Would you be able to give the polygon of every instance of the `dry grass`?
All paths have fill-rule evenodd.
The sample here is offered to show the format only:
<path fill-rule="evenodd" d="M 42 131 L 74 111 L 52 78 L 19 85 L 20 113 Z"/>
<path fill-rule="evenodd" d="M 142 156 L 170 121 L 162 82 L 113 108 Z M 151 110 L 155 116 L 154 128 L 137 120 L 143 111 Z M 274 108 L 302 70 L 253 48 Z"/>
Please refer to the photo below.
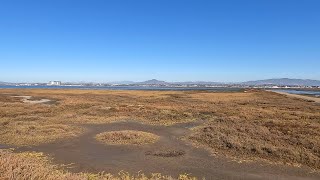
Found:
<path fill-rule="evenodd" d="M 54 106 L 36 105 L 25 104 L 14 98 L 10 99 L 7 95 L 0 95 L 0 101 L 5 103 L 1 104 L 0 117 L 19 118 L 26 116 L 35 115 L 42 118 L 53 120 L 57 123 L 106 123 L 126 119 L 132 119 L 142 121 L 146 123 L 158 125 L 171 125 L 177 123 L 192 121 L 200 118 L 204 118 L 208 115 L 203 109 L 203 103 L 199 104 L 199 100 L 190 98 L 190 94 L 183 92 L 172 92 L 140 91 L 101 91 L 71 90 L 0 90 L 17 95 L 29 95 L 35 97 L 39 97 L 58 100 L 58 105 Z"/>
<path fill-rule="evenodd" d="M 187 138 L 197 144 L 206 147 L 218 154 L 248 159 L 262 159 L 278 163 L 280 162 L 290 164 L 306 165 L 313 168 L 320 169 L 320 106 L 306 101 L 288 98 L 284 96 L 272 93 L 262 92 L 257 92 L 255 96 L 245 101 L 234 101 L 226 106 L 222 103 L 223 109 L 220 106 L 215 112 L 219 115 L 208 123 L 199 127 L 194 128 L 194 133 Z"/>
<path fill-rule="evenodd" d="M 127 145 L 125 144 L 134 145 L 142 145 L 154 143 L 159 139 L 159 136 L 155 135 L 151 133 L 141 131 L 125 130 L 123 131 L 114 131 L 101 133 L 97 135 L 96 134 L 96 139 L 101 142 L 105 144 L 114 145 Z"/>
<path fill-rule="evenodd" d="M 195 180 L 197 179 L 188 175 L 181 175 L 177 178 L 173 178 L 169 176 L 165 176 L 160 174 L 151 174 L 150 176 L 140 173 L 136 175 L 131 175 L 125 172 L 121 172 L 117 175 L 113 175 L 106 173 L 93 174 L 85 173 L 72 173 L 62 170 L 57 166 L 51 164 L 50 159 L 44 156 L 40 153 L 27 152 L 21 153 L 13 153 L 8 150 L 0 150 L 0 179 L 3 180 L 44 180 L 42 179 L 51 180 L 109 180 L 172 180 L 176 179 L 183 180 Z"/>
<path fill-rule="evenodd" d="M 71 138 L 75 137 L 82 133 L 82 128 L 75 126 L 60 124 L 49 124 L 45 122 L 29 121 L 12 121 L 7 120 L 0 122 L 0 143 L 4 144 L 22 146 L 37 145 L 45 143 L 50 143 L 60 139 L 64 139 Z"/>
<path fill-rule="evenodd" d="M 194 129 L 193 134 L 186 139 L 199 145 L 204 146 L 217 153 L 240 158 L 259 158 L 278 162 L 303 164 L 320 170 L 320 106 L 314 103 L 288 97 L 271 92 L 253 91 L 246 93 L 216 93 L 192 91 L 188 92 L 160 91 L 116 91 L 84 90 L 0 90 L 0 130 L 1 134 L 0 143 L 8 143 L 18 145 L 15 130 L 20 130 L 19 123 L 25 124 L 27 128 L 34 125 L 37 129 L 32 136 L 43 133 L 46 126 L 58 128 L 59 133 L 55 133 L 57 138 L 51 140 L 51 141 L 74 136 L 60 136 L 61 131 L 70 134 L 79 135 L 76 125 L 103 123 L 130 119 L 156 125 L 169 125 L 201 119 L 206 119 L 208 123 Z M 26 95 L 57 100 L 57 105 L 25 104 L 5 93 L 10 93 L 16 95 Z M 30 141 L 26 140 L 25 144 L 41 143 L 45 141 Z M 28 136 L 29 130 L 23 130 L 20 137 Z M 60 125 L 64 127 L 65 131 L 60 130 Z"/>

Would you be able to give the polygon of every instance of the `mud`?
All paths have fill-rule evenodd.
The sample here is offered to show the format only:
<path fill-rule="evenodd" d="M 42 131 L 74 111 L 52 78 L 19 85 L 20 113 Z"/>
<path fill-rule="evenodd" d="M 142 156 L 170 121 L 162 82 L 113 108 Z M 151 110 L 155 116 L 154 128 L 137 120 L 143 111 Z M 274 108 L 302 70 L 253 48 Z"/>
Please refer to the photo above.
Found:
<path fill-rule="evenodd" d="M 86 133 L 79 137 L 74 139 L 39 146 L 18 148 L 16 151 L 32 151 L 43 152 L 52 156 L 55 163 L 62 164 L 69 164 L 69 170 L 73 172 L 99 172 L 103 171 L 113 173 L 117 173 L 122 170 L 132 173 L 136 173 L 139 171 L 146 173 L 163 173 L 161 174 L 176 176 L 183 173 L 189 173 L 199 178 L 214 179 L 312 179 L 320 179 L 320 173 L 310 173 L 310 169 L 304 168 L 298 168 L 281 165 L 273 165 L 260 162 L 248 163 L 238 163 L 225 158 L 214 157 L 204 149 L 196 148 L 187 142 L 180 139 L 189 133 L 189 129 L 202 123 L 202 122 L 180 124 L 172 126 L 153 126 L 131 121 L 120 122 L 100 125 L 84 125 L 87 129 Z M 105 145 L 95 140 L 95 135 L 107 131 L 117 131 L 120 130 L 136 130 L 148 132 L 158 135 L 161 138 L 156 143 L 141 146 L 123 145 Z"/>

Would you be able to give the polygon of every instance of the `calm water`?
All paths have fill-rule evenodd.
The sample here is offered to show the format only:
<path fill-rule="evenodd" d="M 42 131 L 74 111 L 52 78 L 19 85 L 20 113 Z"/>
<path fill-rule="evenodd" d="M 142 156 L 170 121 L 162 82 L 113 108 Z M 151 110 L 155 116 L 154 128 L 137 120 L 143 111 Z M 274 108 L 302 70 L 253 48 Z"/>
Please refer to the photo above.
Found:
<path fill-rule="evenodd" d="M 236 92 L 244 90 L 241 88 L 236 88 L 216 87 L 211 87 L 213 88 L 207 87 L 188 87 L 190 88 L 182 87 L 154 87 L 128 86 L 105 86 L 101 87 L 89 86 L 0 86 L 0 89 L 75 89 L 96 90 L 144 90 L 169 91 L 183 91 L 200 90 L 204 90 L 216 92 Z"/>
<path fill-rule="evenodd" d="M 292 94 L 305 95 L 310 95 L 318 97 L 320 97 L 320 89 L 318 90 L 274 90 L 272 91 L 279 92 L 284 92 Z"/>

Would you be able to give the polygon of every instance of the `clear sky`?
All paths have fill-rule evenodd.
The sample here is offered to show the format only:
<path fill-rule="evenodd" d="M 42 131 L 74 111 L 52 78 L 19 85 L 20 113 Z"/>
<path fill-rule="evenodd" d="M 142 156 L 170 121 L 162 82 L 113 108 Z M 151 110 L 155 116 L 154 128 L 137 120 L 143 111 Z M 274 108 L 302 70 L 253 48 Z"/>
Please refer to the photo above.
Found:
<path fill-rule="evenodd" d="M 51 80 L 104 82 L 125 80 L 140 81 L 154 78 L 169 81 L 226 81 L 231 82 L 283 77 L 296 78 L 306 78 L 320 80 L 320 0 L 314 0 L 85 0 L 2 0 L 0 4 L 0 81 L 23 82 L 45 82 Z"/>

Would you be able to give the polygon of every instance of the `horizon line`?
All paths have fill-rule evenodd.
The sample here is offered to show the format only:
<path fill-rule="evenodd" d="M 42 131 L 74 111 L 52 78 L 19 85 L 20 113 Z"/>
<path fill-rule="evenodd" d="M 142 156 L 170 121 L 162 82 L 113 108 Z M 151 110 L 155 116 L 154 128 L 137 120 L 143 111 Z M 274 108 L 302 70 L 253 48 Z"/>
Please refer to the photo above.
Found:
<path fill-rule="evenodd" d="M 55 79 L 56 80 L 40 81 L 31 82 L 29 81 L 19 81 L 21 82 L 15 81 L 4 81 L 0 80 L 0 82 L 5 83 L 34 83 L 32 84 L 41 83 L 47 83 L 53 81 L 59 81 L 63 83 L 101 83 L 99 84 L 107 83 L 105 84 L 112 83 L 121 83 L 125 82 L 136 83 L 141 83 L 154 80 L 159 81 L 161 81 L 167 83 L 198 83 L 196 82 L 201 83 L 205 82 L 212 83 L 222 83 L 226 84 L 235 83 L 242 83 L 255 81 L 274 80 L 286 79 L 295 80 L 303 80 L 320 81 L 320 79 L 301 78 L 292 78 L 283 77 L 279 78 L 275 78 L 259 79 L 253 80 L 235 81 L 207 81 L 203 80 L 187 81 L 170 81 L 166 80 L 156 79 L 155 78 L 142 81 L 123 80 L 115 81 L 103 81 L 105 82 L 97 81 L 81 81 L 83 80 L 75 81 L 66 81 Z"/>

